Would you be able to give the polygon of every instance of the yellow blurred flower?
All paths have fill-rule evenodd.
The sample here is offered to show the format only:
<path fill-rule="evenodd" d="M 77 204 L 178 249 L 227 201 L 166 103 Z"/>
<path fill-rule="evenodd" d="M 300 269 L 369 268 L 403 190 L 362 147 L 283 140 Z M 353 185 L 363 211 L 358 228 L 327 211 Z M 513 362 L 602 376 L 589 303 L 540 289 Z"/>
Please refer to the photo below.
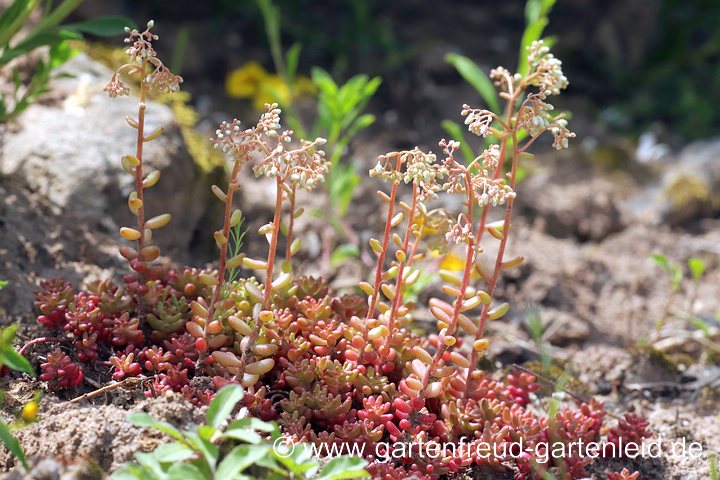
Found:
<path fill-rule="evenodd" d="M 39 406 L 37 401 L 33 400 L 24 405 L 22 410 L 21 417 L 25 422 L 32 422 L 36 420 L 38 412 Z"/>
<path fill-rule="evenodd" d="M 462 272 L 464 269 L 466 260 L 453 252 L 448 252 L 444 257 L 439 266 L 439 269 L 446 270 L 454 272 Z"/>
<path fill-rule="evenodd" d="M 256 110 L 263 110 L 266 103 L 272 103 L 276 102 L 282 105 L 289 103 L 292 97 L 289 89 L 283 80 L 278 75 L 269 75 L 264 77 L 257 92 L 252 96 L 253 106 Z"/>
<path fill-rule="evenodd" d="M 445 270 L 462 275 L 460 274 L 464 271 L 466 258 L 451 251 L 444 255 L 438 267 L 441 270 Z M 476 262 L 472 269 L 470 277 L 473 281 L 481 278 L 485 280 L 489 278 L 487 274 L 482 271 L 486 269 Z M 442 256 L 439 251 L 432 252 L 438 256 Z"/>
<path fill-rule="evenodd" d="M 230 72 L 226 78 L 225 89 L 228 96 L 235 98 L 249 98 L 255 95 L 258 91 L 261 82 L 268 74 L 260 64 L 254 61 L 250 61 L 241 67 Z"/>
<path fill-rule="evenodd" d="M 268 73 L 261 64 L 251 60 L 241 67 L 230 72 L 226 78 L 225 87 L 227 95 L 233 98 L 244 98 L 251 99 L 255 109 L 263 111 L 265 103 L 274 103 L 287 104 L 299 97 L 313 95 L 316 89 L 310 78 L 300 75 L 296 76 L 291 90 L 279 75 Z"/>

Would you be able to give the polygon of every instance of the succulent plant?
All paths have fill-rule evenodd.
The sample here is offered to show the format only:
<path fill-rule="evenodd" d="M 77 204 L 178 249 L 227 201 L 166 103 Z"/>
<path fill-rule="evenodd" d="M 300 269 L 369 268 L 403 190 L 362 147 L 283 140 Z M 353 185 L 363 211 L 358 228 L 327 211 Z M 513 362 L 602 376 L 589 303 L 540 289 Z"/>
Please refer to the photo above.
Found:
<path fill-rule="evenodd" d="M 548 99 L 568 85 L 559 63 L 540 42 L 530 46 L 527 73 L 514 75 L 500 67 L 491 74 L 507 107 L 504 115 L 465 106 L 462 111 L 470 132 L 499 139 L 467 165 L 455 160 L 458 142 L 441 140 L 442 158 L 416 148 L 383 154 L 370 174 L 389 183 L 389 193 L 377 192 L 387 208 L 382 238 L 369 240 L 376 259 L 372 282 L 360 282 L 358 292 L 337 297 L 324 279 L 296 275 L 293 268 L 292 220 L 303 211 L 296 204 L 296 189 L 311 190 L 324 180 L 328 166 L 320 149 L 323 139 L 294 141 L 292 131 L 281 129 L 278 105 L 270 104 L 255 126 L 243 128 L 237 120 L 221 124 L 212 143 L 232 161 L 227 186 L 211 188 L 224 206 L 224 223 L 214 234 L 219 253 L 218 270 L 179 269 L 156 262 L 160 250 L 150 244 L 152 230 L 169 221 L 169 216 L 144 220 L 143 191 L 158 178 L 142 174 L 142 143 L 152 138 L 143 134 L 144 93 L 152 86 L 173 91 L 179 81 L 155 58 L 150 24 L 145 32 L 130 31 L 132 63 L 120 68 L 136 73 L 152 72 L 141 80 L 141 104 L 138 120 L 127 121 L 139 131 L 138 155 L 125 157 L 124 165 L 138 182 L 128 204 L 139 220 L 136 228 L 123 228 L 123 236 L 137 245 L 121 249 L 133 272 L 124 277 L 122 285 L 104 281 L 77 293 L 64 281 L 43 282 L 36 303 L 42 324 L 61 333 L 61 348 L 48 356 L 41 378 L 52 389 L 75 387 L 83 380 L 82 368 L 72 360 L 111 364 L 115 380 L 148 375 L 147 396 L 176 392 L 198 404 L 212 403 L 220 388 L 243 385 L 242 406 L 256 419 L 275 420 L 286 437 L 320 447 L 360 448 L 374 476 L 388 480 L 407 478 L 433 479 L 456 474 L 473 466 L 530 480 L 546 474 L 569 479 L 583 477 L 590 458 L 573 454 L 558 459 L 549 454 L 548 441 L 568 445 L 606 440 L 609 448 L 624 441 L 640 442 L 650 434 L 647 422 L 629 413 L 604 439 L 604 405 L 594 401 L 558 407 L 544 417 L 532 406 L 541 390 L 534 375 L 520 370 L 492 375 L 477 366 L 489 347 L 484 325 L 507 314 L 510 306 L 494 298 L 502 272 L 522 265 L 523 257 L 503 258 L 511 228 L 519 161 L 542 133 L 552 133 L 555 147 L 563 148 L 572 137 L 562 116 L 553 116 Z M 246 164 L 275 182 L 275 208 L 272 221 L 258 230 L 270 244 L 266 259 L 254 259 L 229 248 L 230 232 L 238 227 L 242 215 L 233 202 L 240 170 Z M 439 329 L 428 334 L 413 327 L 414 306 L 406 293 L 417 283 L 426 251 L 443 243 L 446 251 L 456 248 L 465 256 L 460 276 L 441 270 L 443 298 L 431 298 L 427 306 Z M 458 212 L 427 208 L 437 195 L 460 195 Z M 498 244 L 490 272 L 478 267 L 484 240 Z M 430 451 L 396 452 L 399 447 L 429 442 L 443 446 L 437 456 Z M 261 273 L 262 278 L 227 278 L 227 271 L 241 266 Z M 107 90 L 112 94 L 128 93 L 116 73 Z M 503 221 L 488 222 L 491 208 L 504 207 Z M 288 244 L 283 261 L 278 261 L 279 236 L 284 233 Z M 411 192 L 409 204 L 398 200 L 404 183 Z"/>

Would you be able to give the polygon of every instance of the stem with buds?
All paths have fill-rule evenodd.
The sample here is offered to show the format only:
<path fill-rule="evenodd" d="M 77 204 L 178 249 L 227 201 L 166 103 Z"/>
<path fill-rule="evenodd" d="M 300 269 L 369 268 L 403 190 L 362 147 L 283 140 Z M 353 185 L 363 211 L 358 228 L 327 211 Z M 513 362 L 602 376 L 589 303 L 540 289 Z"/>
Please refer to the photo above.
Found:
<path fill-rule="evenodd" d="M 377 259 L 373 291 L 370 300 L 368 312 L 366 318 L 368 320 L 374 317 L 380 292 L 385 259 L 389 243 L 396 198 L 399 185 L 399 181 L 393 181 L 391 189 L 391 193 L 388 202 L 388 206 L 387 215 L 383 237 L 380 249 L 373 248 L 378 257 Z M 397 162 L 396 169 L 399 171 L 401 167 L 401 155 L 396 153 Z"/>
<path fill-rule="evenodd" d="M 283 181 L 279 175 L 276 179 L 276 196 L 274 217 L 272 227 L 272 233 L 267 260 L 265 288 L 264 292 L 263 309 L 268 310 L 271 306 L 273 274 L 276 252 L 280 230 L 280 225 L 282 209 L 282 205 L 284 194 L 284 186 Z"/>
<path fill-rule="evenodd" d="M 411 204 L 408 210 L 408 218 L 402 247 L 400 251 L 403 258 L 399 263 L 394 296 L 388 318 L 388 328 L 391 334 L 393 333 L 395 317 L 397 316 L 399 307 L 401 306 L 404 293 L 404 286 L 405 268 L 411 264 L 414 254 L 414 247 L 412 252 L 409 251 L 410 241 L 411 235 L 413 235 L 414 229 L 415 213 L 418 207 L 418 198 L 419 194 L 417 184 L 413 183 L 413 191 Z"/>
<path fill-rule="evenodd" d="M 422 379 L 422 388 L 419 395 L 423 396 L 426 393 L 432 373 L 437 369 L 443 356 L 448 348 L 453 346 L 456 342 L 454 335 L 470 280 L 471 275 L 475 259 L 475 245 L 472 233 L 468 238 L 466 250 L 466 258 L 459 290 L 448 325 L 445 329 L 441 330 L 440 333 L 436 352 L 432 359 L 432 363 L 428 366 Z M 465 203 L 466 211 L 465 215 L 468 222 L 472 221 L 475 200 L 473 194 L 469 169 L 465 168 L 464 173 L 467 196 Z"/>

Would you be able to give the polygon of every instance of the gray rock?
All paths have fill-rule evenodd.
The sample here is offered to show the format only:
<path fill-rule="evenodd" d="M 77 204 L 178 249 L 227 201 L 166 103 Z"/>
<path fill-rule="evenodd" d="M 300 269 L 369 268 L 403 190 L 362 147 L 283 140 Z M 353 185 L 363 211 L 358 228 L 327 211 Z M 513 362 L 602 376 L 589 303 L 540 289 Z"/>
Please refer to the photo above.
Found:
<path fill-rule="evenodd" d="M 135 152 L 136 131 L 125 123 L 124 116 L 137 117 L 137 98 L 133 96 L 111 99 L 102 90 L 112 75 L 112 71 L 83 55 L 78 55 L 61 68 L 65 76 L 52 81 L 50 97 L 54 102 L 33 104 L 18 120 L 18 124 L 5 132 L 0 142 L 0 174 L 18 179 L 65 211 L 77 212 L 84 218 L 96 221 L 113 229 L 134 222 L 126 207 L 126 198 L 133 188 L 133 178 L 122 170 L 119 159 L 124 155 Z M 149 169 L 159 169 L 162 174 L 160 182 L 146 193 L 147 216 L 168 212 L 173 214 L 173 222 L 156 236 L 161 246 L 170 247 L 173 254 L 186 251 L 198 222 L 206 208 L 209 197 L 208 186 L 200 180 L 199 173 L 186 149 L 170 109 L 166 106 L 150 102 L 146 116 L 146 132 L 163 127 L 166 133 L 156 140 L 145 144 L 144 159 Z"/>
<path fill-rule="evenodd" d="M 716 193 L 720 190 L 720 138 L 708 141 L 695 142 L 683 149 L 675 160 L 669 164 L 667 170 L 662 179 L 660 216 L 662 221 L 673 224 L 681 224 L 702 217 L 711 216 L 720 212 L 720 194 Z"/>

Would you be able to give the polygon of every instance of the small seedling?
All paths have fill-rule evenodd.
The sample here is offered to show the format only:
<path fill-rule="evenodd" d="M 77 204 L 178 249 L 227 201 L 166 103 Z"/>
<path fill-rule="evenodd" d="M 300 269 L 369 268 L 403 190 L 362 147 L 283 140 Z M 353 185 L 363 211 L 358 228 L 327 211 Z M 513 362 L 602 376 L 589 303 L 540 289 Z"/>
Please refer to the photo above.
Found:
<path fill-rule="evenodd" d="M 663 326 L 670 315 L 674 314 L 680 317 L 689 318 L 697 327 L 699 319 L 701 325 L 703 323 L 701 319 L 694 314 L 693 310 L 697 298 L 699 286 L 706 269 L 706 264 L 702 259 L 694 257 L 689 258 L 687 262 L 687 266 L 689 273 L 689 280 L 687 280 L 682 268 L 681 264 L 672 261 L 666 255 L 659 253 L 654 253 L 650 255 L 650 259 L 663 269 L 669 278 L 671 287 L 671 293 L 668 297 L 664 308 L 662 317 L 657 324 L 657 329 Z M 686 312 L 672 312 L 673 306 L 677 297 L 682 290 L 689 292 L 688 308 Z"/>

